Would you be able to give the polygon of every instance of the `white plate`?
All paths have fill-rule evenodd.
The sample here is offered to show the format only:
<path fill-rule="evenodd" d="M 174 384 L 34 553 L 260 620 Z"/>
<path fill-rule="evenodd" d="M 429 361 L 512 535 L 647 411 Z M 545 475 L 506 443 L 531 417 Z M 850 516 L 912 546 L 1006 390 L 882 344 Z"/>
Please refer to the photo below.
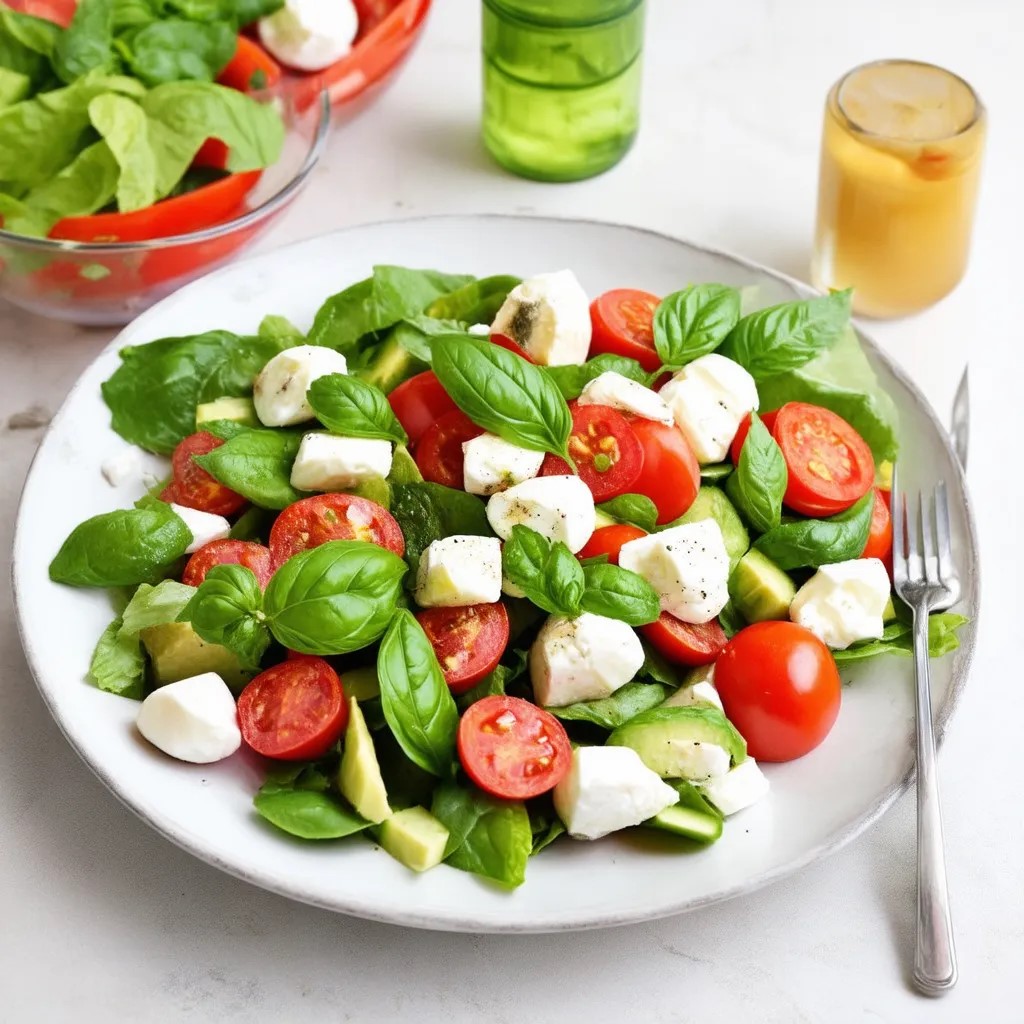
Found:
<path fill-rule="evenodd" d="M 885 658 L 848 672 L 840 720 L 823 746 L 798 762 L 770 767 L 772 797 L 727 822 L 721 841 L 704 851 L 680 853 L 670 840 L 613 837 L 593 844 L 563 841 L 529 864 L 527 883 L 514 893 L 502 892 L 469 875 L 444 866 L 418 877 L 365 840 L 318 844 L 293 841 L 259 820 L 250 806 L 262 769 L 242 754 L 214 766 L 187 766 L 164 757 L 144 743 L 132 728 L 137 704 L 96 690 L 84 678 L 93 645 L 112 615 L 106 595 L 50 584 L 46 567 L 65 535 L 86 516 L 128 505 L 143 489 L 138 480 L 114 490 L 102 479 L 100 465 L 127 447 L 110 429 L 99 385 L 116 368 L 119 347 L 216 328 L 253 332 L 264 313 L 284 314 L 305 329 L 323 298 L 369 273 L 374 263 L 396 263 L 478 274 L 538 272 L 571 266 L 591 296 L 613 287 L 633 286 L 664 294 L 696 280 L 759 286 L 762 305 L 809 293 L 804 286 L 753 264 L 639 229 L 597 223 L 504 217 L 449 217 L 376 224 L 338 232 L 236 264 L 194 283 L 139 317 L 87 370 L 54 420 L 28 477 L 16 528 L 14 579 L 22 639 L 41 693 L 60 727 L 84 760 L 121 800 L 166 837 L 213 865 L 283 895 L 346 913 L 413 926 L 467 931 L 534 931 L 602 927 L 672 914 L 749 891 L 838 849 L 879 816 L 908 785 L 912 766 L 912 696 L 910 659 Z M 872 361 L 901 410 L 904 478 L 909 485 L 945 478 L 950 486 L 954 549 L 965 584 L 964 611 L 974 619 L 978 608 L 977 549 L 961 474 L 943 428 L 907 377 L 869 344 Z M 974 624 L 963 629 L 961 650 L 933 664 L 934 703 L 940 737 L 965 681 L 974 639 Z"/>

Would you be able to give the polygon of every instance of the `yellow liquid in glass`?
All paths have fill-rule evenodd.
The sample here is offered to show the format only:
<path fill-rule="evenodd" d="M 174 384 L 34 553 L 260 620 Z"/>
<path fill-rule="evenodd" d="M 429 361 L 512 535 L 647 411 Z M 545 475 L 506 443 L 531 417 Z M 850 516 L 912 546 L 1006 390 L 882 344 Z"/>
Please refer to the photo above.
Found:
<path fill-rule="evenodd" d="M 827 100 L 821 155 L 818 214 L 812 277 L 820 289 L 854 287 L 854 310 L 870 317 L 896 317 L 925 309 L 950 291 L 960 280 L 966 267 L 985 135 L 984 111 L 970 87 L 959 78 L 935 66 L 892 60 L 853 70 L 832 89 Z"/>

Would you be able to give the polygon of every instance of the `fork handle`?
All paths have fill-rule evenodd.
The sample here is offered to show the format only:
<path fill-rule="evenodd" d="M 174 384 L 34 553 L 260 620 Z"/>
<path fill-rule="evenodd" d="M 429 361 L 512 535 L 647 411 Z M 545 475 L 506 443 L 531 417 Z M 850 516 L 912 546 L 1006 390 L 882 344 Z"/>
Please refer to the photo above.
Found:
<path fill-rule="evenodd" d="M 928 608 L 914 608 L 917 739 L 917 933 L 913 976 L 915 984 L 922 994 L 940 996 L 954 987 L 958 976 L 947 887 L 933 729 L 930 689 L 928 621 Z"/>

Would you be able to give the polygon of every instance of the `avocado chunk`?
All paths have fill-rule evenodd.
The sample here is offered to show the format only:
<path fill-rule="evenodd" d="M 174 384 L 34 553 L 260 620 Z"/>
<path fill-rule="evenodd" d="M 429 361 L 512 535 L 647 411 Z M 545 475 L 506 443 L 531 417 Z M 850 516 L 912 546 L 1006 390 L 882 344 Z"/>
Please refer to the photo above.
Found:
<path fill-rule="evenodd" d="M 742 557 L 750 547 L 750 536 L 737 511 L 723 490 L 714 486 L 702 486 L 693 504 L 687 512 L 672 523 L 672 526 L 697 522 L 706 519 L 714 519 L 720 527 L 726 549 L 730 559 L 730 570 L 734 569 Z"/>
<path fill-rule="evenodd" d="M 382 823 L 379 832 L 379 840 L 381 847 L 410 869 L 421 872 L 436 866 L 443 861 L 450 832 L 441 822 L 423 807 L 415 806 L 397 812 Z"/>
<path fill-rule="evenodd" d="M 203 423 L 219 421 L 232 421 L 247 426 L 258 427 L 259 423 L 252 400 L 244 397 L 222 397 L 210 402 L 199 404 L 196 409 L 196 424 L 198 429 Z"/>
<path fill-rule="evenodd" d="M 357 371 L 357 376 L 366 382 L 375 386 L 387 394 L 405 380 L 419 372 L 426 370 L 428 366 L 409 352 L 391 332 L 373 357 L 370 365 L 364 369 Z"/>
<path fill-rule="evenodd" d="M 729 582 L 730 597 L 736 608 L 748 623 L 772 620 L 784 620 L 789 618 L 789 608 L 796 594 L 796 588 L 790 577 L 772 561 L 758 550 L 752 549 L 742 557 L 732 573 Z"/>
<path fill-rule="evenodd" d="M 372 478 L 365 481 L 352 488 L 348 488 L 348 493 L 370 500 L 390 510 L 392 494 L 391 487 L 387 480 L 380 478 Z"/>
<path fill-rule="evenodd" d="M 892 597 L 890 596 L 883 611 L 883 623 L 890 623 L 896 620 L 897 616 L 896 609 Z"/>
<path fill-rule="evenodd" d="M 209 643 L 200 638 L 189 622 L 172 622 L 147 627 L 140 631 L 140 638 L 150 659 L 155 686 L 161 686 L 207 672 L 217 673 L 236 694 L 253 675 L 242 668 L 235 654 L 223 646 Z"/>
<path fill-rule="evenodd" d="M 361 710 L 355 698 L 349 697 L 349 720 L 345 732 L 343 752 L 339 772 L 339 787 L 342 794 L 362 817 L 375 824 L 381 823 L 392 814 L 372 739 Z"/>
<path fill-rule="evenodd" d="M 387 479 L 390 484 L 408 484 L 422 482 L 424 478 L 408 449 L 405 445 L 398 444 L 394 449 L 391 470 Z"/>
<path fill-rule="evenodd" d="M 671 784 L 679 794 L 679 803 L 670 806 L 644 823 L 647 826 L 707 843 L 713 842 L 720 837 L 722 830 L 722 816 L 700 793 L 692 784 L 683 780 L 675 780 Z"/>
<path fill-rule="evenodd" d="M 345 695 L 359 701 L 363 701 L 379 697 L 380 693 L 379 680 L 376 667 L 372 666 L 361 667 L 345 670 L 342 679 Z"/>

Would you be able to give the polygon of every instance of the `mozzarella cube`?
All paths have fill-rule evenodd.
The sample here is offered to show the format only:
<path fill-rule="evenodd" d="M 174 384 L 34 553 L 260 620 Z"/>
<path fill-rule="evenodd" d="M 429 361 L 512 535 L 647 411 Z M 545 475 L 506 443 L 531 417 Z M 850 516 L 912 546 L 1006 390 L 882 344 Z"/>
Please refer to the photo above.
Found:
<path fill-rule="evenodd" d="M 231 530 L 231 523 L 222 516 L 171 503 L 170 507 L 184 522 L 192 534 L 193 540 L 186 549 L 185 553 L 189 555 L 212 541 L 228 538 Z"/>
<path fill-rule="evenodd" d="M 744 761 L 726 773 L 709 780 L 701 786 L 701 792 L 723 815 L 729 816 L 755 803 L 769 793 L 769 782 L 753 758 L 747 757 Z"/>
<path fill-rule="evenodd" d="M 216 673 L 208 672 L 159 687 L 142 701 L 136 721 L 139 732 L 153 745 L 177 760 L 203 764 L 220 760 L 234 753 L 240 746 L 242 737 L 238 725 L 235 701 L 228 687 Z"/>
<path fill-rule="evenodd" d="M 492 434 L 485 433 L 463 443 L 464 467 L 464 488 L 469 494 L 490 495 L 537 476 L 545 457 L 544 453 L 522 448 Z"/>
<path fill-rule="evenodd" d="M 634 750 L 625 746 L 576 747 L 569 772 L 553 789 L 554 808 L 573 838 L 593 840 L 618 830 L 640 824 L 678 802 L 678 793 L 645 765 Z"/>
<path fill-rule="evenodd" d="M 842 650 L 859 640 L 882 637 L 884 628 L 883 615 L 890 596 L 890 580 L 884 564 L 876 558 L 850 560 L 823 566 L 800 588 L 791 604 L 790 616 L 793 621 L 808 629 L 832 649 Z"/>
<path fill-rule="evenodd" d="M 491 526 L 504 541 L 510 538 L 514 525 L 523 525 L 537 532 L 552 542 L 564 542 L 574 554 L 582 549 L 594 531 L 596 523 L 596 513 L 592 492 L 578 477 L 571 475 L 553 475 L 530 479 L 491 496 L 487 502 L 486 513 Z"/>
<path fill-rule="evenodd" d="M 710 681 L 701 681 L 682 686 L 673 694 L 665 700 L 661 706 L 710 706 L 724 711 L 723 704 L 715 686 Z"/>
<path fill-rule="evenodd" d="M 601 405 L 672 426 L 674 422 L 673 414 L 662 396 L 644 385 L 611 370 L 600 375 L 585 385 L 578 399 L 578 405 Z"/>
<path fill-rule="evenodd" d="M 727 774 L 730 770 L 731 756 L 726 749 L 714 743 L 686 740 L 668 740 L 675 768 L 673 774 L 697 784 L 705 784 L 709 781 Z"/>
<path fill-rule="evenodd" d="M 385 478 L 390 473 L 393 455 L 392 444 L 387 440 L 340 437 L 325 433 L 308 433 L 303 437 L 291 471 L 290 482 L 295 489 L 306 491 L 337 491 L 355 487 L 368 480 Z"/>
<path fill-rule="evenodd" d="M 302 344 L 280 352 L 267 363 L 255 380 L 253 399 L 258 418 L 265 426 L 287 426 L 314 419 L 314 413 L 307 399 L 307 392 L 313 381 L 328 374 L 347 374 L 347 362 L 344 356 L 329 348 Z"/>
<path fill-rule="evenodd" d="M 755 381 L 748 371 L 734 361 L 712 352 L 695 360 L 676 373 L 659 393 L 673 413 L 676 424 L 687 440 L 701 464 L 717 463 L 724 459 L 743 419 L 759 406 Z"/>
<path fill-rule="evenodd" d="M 719 614 L 729 600 L 728 582 L 730 573 L 730 564 L 720 527 L 714 519 L 708 519 L 675 527 L 628 542 L 620 550 L 619 565 L 640 575 L 659 593 L 662 609 L 685 622 L 697 624 L 709 622 Z"/>
<path fill-rule="evenodd" d="M 261 43 L 278 60 L 289 67 L 302 71 L 311 72 L 325 69 L 348 54 L 359 30 L 358 12 L 352 0 L 286 0 L 285 5 L 274 13 L 259 20 L 258 29 Z"/>
<path fill-rule="evenodd" d="M 433 541 L 422 554 L 418 566 L 415 599 L 421 607 L 453 607 L 500 601 L 502 580 L 500 543 L 497 538 L 462 535 L 455 535 Z"/>
<path fill-rule="evenodd" d="M 510 292 L 491 325 L 491 333 L 502 334 L 520 345 L 534 361 L 542 365 L 580 364 L 586 360 L 591 342 L 591 321 L 587 296 L 571 269 L 557 272 L 538 275 L 523 281 Z"/>
<path fill-rule="evenodd" d="M 529 667 L 535 698 L 542 706 L 560 707 L 583 701 L 607 697 L 633 679 L 644 663 L 645 653 L 637 635 L 629 625 L 618 620 L 585 612 L 573 619 L 553 615 L 545 622 L 530 650 Z"/>

